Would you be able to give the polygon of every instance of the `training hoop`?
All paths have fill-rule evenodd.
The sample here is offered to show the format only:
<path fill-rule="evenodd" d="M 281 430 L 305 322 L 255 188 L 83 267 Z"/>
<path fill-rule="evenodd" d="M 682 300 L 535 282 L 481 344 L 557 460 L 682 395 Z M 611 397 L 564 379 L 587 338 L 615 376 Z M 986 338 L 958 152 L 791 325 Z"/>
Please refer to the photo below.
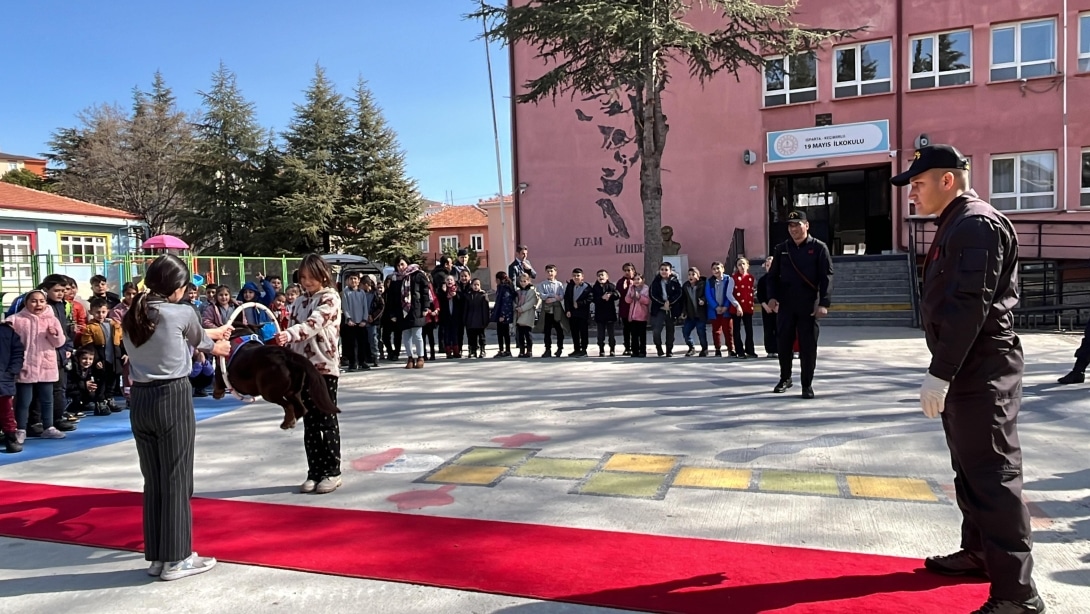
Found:
<path fill-rule="evenodd" d="M 240 305 L 232 312 L 228 320 L 225 324 L 233 323 L 238 316 L 246 309 L 250 307 L 257 307 L 265 311 L 270 317 L 278 333 L 282 332 L 280 326 L 277 314 L 264 304 L 253 302 L 249 302 Z M 231 385 L 227 372 L 227 362 L 226 357 L 221 356 L 217 358 L 220 367 L 220 371 L 226 388 L 238 399 L 248 402 L 253 402 L 255 399 L 251 397 L 245 397 L 236 392 Z"/>

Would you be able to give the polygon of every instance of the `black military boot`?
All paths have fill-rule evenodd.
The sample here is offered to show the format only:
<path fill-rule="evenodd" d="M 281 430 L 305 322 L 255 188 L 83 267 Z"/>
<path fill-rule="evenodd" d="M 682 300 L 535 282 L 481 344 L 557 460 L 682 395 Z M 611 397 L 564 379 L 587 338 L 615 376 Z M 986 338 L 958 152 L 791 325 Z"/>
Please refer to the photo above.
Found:
<path fill-rule="evenodd" d="M 1085 370 L 1090 363 L 1090 359 L 1078 358 L 1070 373 L 1058 379 L 1058 383 L 1065 385 L 1085 383 Z"/>
<path fill-rule="evenodd" d="M 773 390 L 773 393 L 784 393 L 788 389 L 792 387 L 794 382 L 789 378 L 780 380 Z"/>
<path fill-rule="evenodd" d="M 3 434 L 7 453 L 17 453 L 23 451 L 23 445 L 18 442 L 17 433 L 13 432 Z"/>
<path fill-rule="evenodd" d="M 1001 600 L 991 597 L 978 609 L 973 611 L 971 614 L 1042 614 L 1046 612 L 1046 606 L 1043 600 L 1036 595 L 1029 599 L 1024 601 Z"/>
<path fill-rule="evenodd" d="M 984 563 L 980 555 L 965 550 L 961 550 L 953 554 L 926 558 L 924 563 L 927 570 L 943 575 L 952 576 L 968 576 L 987 577 L 987 571 Z"/>

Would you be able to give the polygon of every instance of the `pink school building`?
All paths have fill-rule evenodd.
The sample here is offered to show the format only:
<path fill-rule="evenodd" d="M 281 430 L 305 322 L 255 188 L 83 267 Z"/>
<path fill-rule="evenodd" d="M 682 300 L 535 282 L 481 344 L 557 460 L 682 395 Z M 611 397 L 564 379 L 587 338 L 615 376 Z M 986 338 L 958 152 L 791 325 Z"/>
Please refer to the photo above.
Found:
<path fill-rule="evenodd" d="M 1008 213 L 1019 229 L 1024 260 L 1090 259 L 1090 14 L 1090 0 L 1006 0 L 939 2 L 932 0 L 803 0 L 797 20 L 811 26 L 846 28 L 868 25 L 856 38 L 793 57 L 767 57 L 765 69 L 718 77 L 701 88 L 678 65 L 664 98 L 669 127 L 663 173 L 663 225 L 669 225 L 689 262 L 706 271 L 709 263 L 735 252 L 756 258 L 787 236 L 784 219 L 791 210 L 805 208 L 814 233 L 839 256 L 925 251 L 932 227 L 913 219 L 907 191 L 891 188 L 888 177 L 907 167 L 918 142 L 951 143 L 971 158 L 973 185 L 980 195 Z M 512 105 L 516 242 L 528 244 L 534 264 L 556 263 L 564 274 L 574 266 L 618 272 L 624 260 L 642 264 L 643 227 L 633 122 L 624 100 L 578 96 L 538 105 Z M 532 49 L 518 44 L 510 52 L 514 88 L 543 71 Z M 714 28 L 714 18 L 696 17 L 695 26 Z"/>

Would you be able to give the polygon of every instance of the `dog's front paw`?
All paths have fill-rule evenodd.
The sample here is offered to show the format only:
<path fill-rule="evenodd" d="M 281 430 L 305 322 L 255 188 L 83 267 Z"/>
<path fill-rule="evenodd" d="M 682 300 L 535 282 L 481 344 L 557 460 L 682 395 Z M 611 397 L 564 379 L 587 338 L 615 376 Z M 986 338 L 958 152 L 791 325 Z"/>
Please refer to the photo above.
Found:
<path fill-rule="evenodd" d="M 213 399 L 218 400 L 222 399 L 225 395 L 225 391 L 223 390 L 214 390 L 212 395 Z"/>
<path fill-rule="evenodd" d="M 296 426 L 296 422 L 293 418 L 293 420 L 286 420 L 281 423 L 280 428 L 283 430 L 287 430 L 292 429 Z"/>

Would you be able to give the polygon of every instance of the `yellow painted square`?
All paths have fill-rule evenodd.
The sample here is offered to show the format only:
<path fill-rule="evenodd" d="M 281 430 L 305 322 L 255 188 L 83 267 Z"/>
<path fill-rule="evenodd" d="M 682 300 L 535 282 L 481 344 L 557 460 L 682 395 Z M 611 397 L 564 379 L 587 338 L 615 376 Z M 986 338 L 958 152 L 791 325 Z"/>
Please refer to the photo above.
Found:
<path fill-rule="evenodd" d="M 598 459 L 575 459 L 536 457 L 530 459 L 516 470 L 514 476 L 566 479 L 581 479 L 598 465 Z"/>
<path fill-rule="evenodd" d="M 465 452 L 452 462 L 459 465 L 513 466 L 521 462 L 532 454 L 534 450 L 511 448 L 474 447 Z"/>
<path fill-rule="evenodd" d="M 717 468 L 683 467 L 673 481 L 673 486 L 716 489 L 733 490 L 744 490 L 748 489 L 753 471 L 745 469 L 723 469 Z"/>
<path fill-rule="evenodd" d="M 906 500 L 913 501 L 934 501 L 938 500 L 925 480 L 910 478 L 876 477 L 864 476 L 847 476 L 846 480 L 851 494 L 856 497 Z"/>
<path fill-rule="evenodd" d="M 501 475 L 509 469 L 506 467 L 448 465 L 425 479 L 424 482 L 435 482 L 471 485 L 487 485 L 492 483 Z"/>
<path fill-rule="evenodd" d="M 665 474 L 670 472 L 678 462 L 678 458 L 674 456 L 639 454 L 613 454 L 602 469 L 609 471 L 620 471 L 644 473 Z"/>
<path fill-rule="evenodd" d="M 626 473 L 602 471 L 594 475 L 583 484 L 580 493 L 589 494 L 646 498 L 655 497 L 658 493 L 667 476 L 647 473 Z"/>
<path fill-rule="evenodd" d="M 806 494 L 829 495 L 839 495 L 839 491 L 834 474 L 782 471 L 772 471 L 764 470 L 761 475 L 759 487 L 761 491 L 795 492 Z"/>

